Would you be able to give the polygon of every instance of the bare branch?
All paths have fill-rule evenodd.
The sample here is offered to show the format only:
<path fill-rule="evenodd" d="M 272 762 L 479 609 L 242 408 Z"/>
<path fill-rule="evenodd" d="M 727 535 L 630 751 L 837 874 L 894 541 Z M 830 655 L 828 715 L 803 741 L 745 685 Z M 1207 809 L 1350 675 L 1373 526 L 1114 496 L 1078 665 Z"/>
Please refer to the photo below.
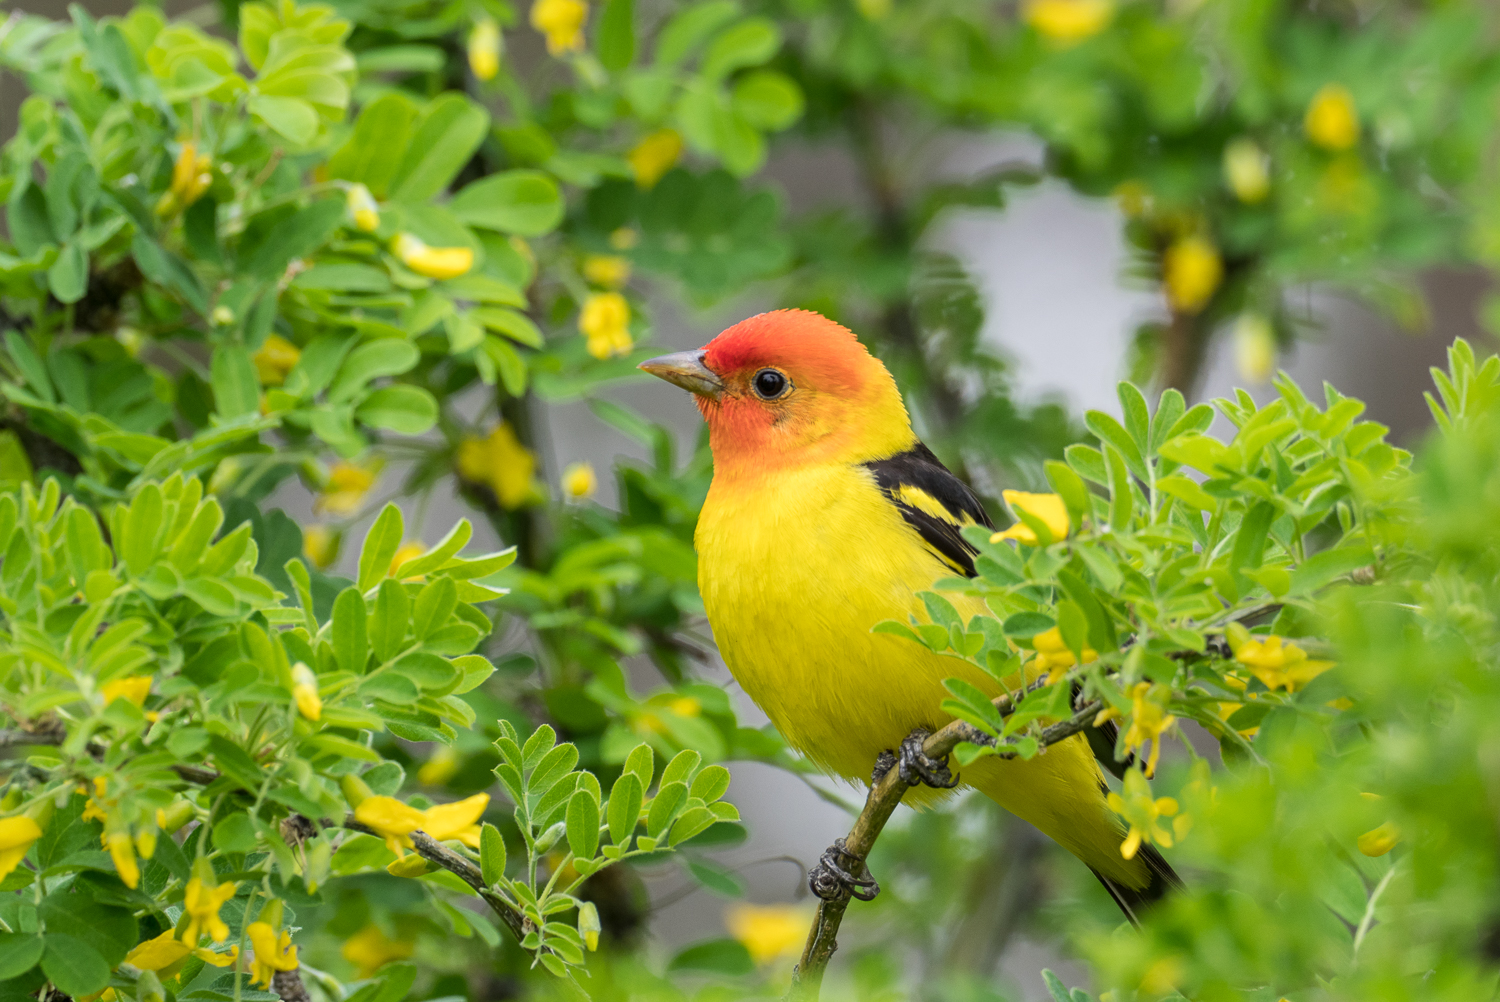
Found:
<path fill-rule="evenodd" d="M 837 947 L 836 936 L 851 897 L 845 890 L 835 899 L 820 902 L 801 961 L 794 972 L 792 985 L 787 998 L 793 1002 L 813 1002 L 817 999 L 826 967 Z M 869 852 L 909 787 L 901 778 L 899 768 L 890 768 L 871 788 L 864 808 L 844 841 L 851 863 L 849 870 L 856 878 L 864 872 L 863 859 Z M 967 722 L 953 721 L 927 738 L 922 747 L 923 754 L 935 759 L 946 759 L 962 741 L 996 748 L 997 740 Z M 1036 736 L 1039 746 L 1051 745 L 1078 734 L 1090 725 L 1104 704 L 1096 700 L 1078 708 L 1073 717 L 1045 728 Z M 1013 712 L 1015 706 L 1007 695 L 993 701 L 1003 716 Z M 1017 758 L 1016 752 L 998 746 L 996 757 Z"/>

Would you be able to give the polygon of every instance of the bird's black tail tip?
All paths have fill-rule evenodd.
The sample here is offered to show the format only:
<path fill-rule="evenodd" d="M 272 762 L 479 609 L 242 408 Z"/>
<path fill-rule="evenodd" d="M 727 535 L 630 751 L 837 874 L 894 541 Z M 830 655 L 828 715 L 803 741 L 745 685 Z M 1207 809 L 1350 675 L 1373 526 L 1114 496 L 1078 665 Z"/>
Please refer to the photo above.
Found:
<path fill-rule="evenodd" d="M 1140 916 L 1155 902 L 1184 887 L 1184 883 L 1156 848 L 1149 844 L 1142 844 L 1136 857 L 1146 863 L 1151 879 L 1144 887 L 1131 888 L 1109 878 L 1095 870 L 1094 873 L 1127 918 L 1133 925 L 1140 926 Z"/>

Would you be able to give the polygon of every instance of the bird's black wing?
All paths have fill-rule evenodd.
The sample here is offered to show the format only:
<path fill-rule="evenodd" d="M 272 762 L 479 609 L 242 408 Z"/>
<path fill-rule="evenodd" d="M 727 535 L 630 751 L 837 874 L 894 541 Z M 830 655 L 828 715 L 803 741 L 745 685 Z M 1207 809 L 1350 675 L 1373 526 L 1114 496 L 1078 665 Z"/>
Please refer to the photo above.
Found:
<path fill-rule="evenodd" d="M 888 458 L 863 464 L 871 471 L 880 490 L 897 508 L 906 522 L 915 528 L 937 558 L 957 573 L 970 577 L 975 576 L 973 558 L 979 552 L 961 536 L 963 526 L 975 524 L 993 528 L 993 522 L 977 497 L 970 488 L 950 472 L 924 444 L 919 442 L 911 448 Z"/>

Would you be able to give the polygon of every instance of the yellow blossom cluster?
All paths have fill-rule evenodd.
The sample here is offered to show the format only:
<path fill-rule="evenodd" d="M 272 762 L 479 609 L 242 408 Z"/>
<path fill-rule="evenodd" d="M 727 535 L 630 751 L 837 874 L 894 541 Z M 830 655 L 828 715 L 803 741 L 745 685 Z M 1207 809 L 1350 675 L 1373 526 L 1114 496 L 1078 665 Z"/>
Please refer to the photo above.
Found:
<path fill-rule="evenodd" d="M 569 465 L 563 472 L 561 481 L 564 493 L 569 500 L 580 500 L 588 498 L 596 492 L 598 484 L 597 477 L 592 466 L 586 462 L 578 462 Z"/>
<path fill-rule="evenodd" d="M 583 0 L 535 0 L 530 10 L 530 22 L 533 28 L 545 36 L 549 54 L 555 56 L 581 51 L 584 45 L 583 27 L 588 15 L 588 4 Z"/>
<path fill-rule="evenodd" d="M 1163 257 L 1163 278 L 1169 302 L 1175 312 L 1187 314 L 1198 314 L 1207 306 L 1223 277 L 1223 265 L 1218 249 L 1206 236 L 1190 235 L 1178 239 L 1168 247 Z"/>
<path fill-rule="evenodd" d="M 369 189 L 364 184 L 354 183 L 349 186 L 346 196 L 346 205 L 356 228 L 364 232 L 373 232 L 379 228 L 380 218 L 378 205 Z"/>
<path fill-rule="evenodd" d="M 173 215 L 189 207 L 201 197 L 212 184 L 212 159 L 206 154 L 200 154 L 194 141 L 188 140 L 183 142 L 175 162 L 169 188 L 158 201 L 155 210 L 158 215 L 164 217 Z"/>
<path fill-rule="evenodd" d="M 1174 835 L 1159 824 L 1161 818 L 1175 816 L 1179 810 L 1178 802 L 1172 797 L 1154 798 L 1148 780 L 1139 770 L 1129 769 L 1124 776 L 1124 795 L 1111 791 L 1107 798 L 1109 807 L 1123 818 L 1128 826 L 1128 832 L 1120 847 L 1122 858 L 1133 859 L 1142 844 L 1154 842 L 1164 847 L 1172 847 Z"/>
<path fill-rule="evenodd" d="M 1137 755 L 1148 741 L 1152 743 L 1152 750 L 1143 770 L 1147 777 L 1154 775 L 1161 751 L 1161 737 L 1172 726 L 1176 719 L 1167 709 L 1171 693 L 1170 687 L 1143 681 L 1135 684 L 1129 692 L 1132 700 L 1131 723 L 1125 734 L 1125 748 Z M 1095 726 L 1123 716 L 1116 707 L 1108 707 L 1095 717 Z"/>
<path fill-rule="evenodd" d="M 301 355 L 300 350 L 294 343 L 275 333 L 271 333 L 252 357 L 259 381 L 264 386 L 279 386 L 283 384 L 287 376 L 300 360 Z"/>
<path fill-rule="evenodd" d="M 614 255 L 591 254 L 584 258 L 582 270 L 584 276 L 591 284 L 608 289 L 616 289 L 624 286 L 629 280 L 631 273 L 631 263 L 625 258 Z"/>
<path fill-rule="evenodd" d="M 366 797 L 355 806 L 354 817 L 384 839 L 388 847 L 399 856 L 414 846 L 409 835 L 419 829 L 438 841 L 455 839 L 476 850 L 480 845 L 480 818 L 489 802 L 489 795 L 480 793 L 461 801 L 437 805 L 425 810 L 418 810 L 392 797 L 379 795 Z"/>
<path fill-rule="evenodd" d="M 474 251 L 468 247 L 431 247 L 415 235 L 408 233 L 400 233 L 392 240 L 391 250 L 405 266 L 422 276 L 438 280 L 455 278 L 468 273 L 473 267 L 475 258 Z"/>
<path fill-rule="evenodd" d="M 1333 662 L 1311 659 L 1300 647 L 1277 635 L 1253 636 L 1242 626 L 1233 623 L 1226 631 L 1226 638 L 1237 662 L 1243 665 L 1270 690 L 1284 688 L 1289 692 L 1296 692 L 1319 675 L 1333 667 Z"/>
<path fill-rule="evenodd" d="M 1025 22 L 1054 43 L 1065 46 L 1078 43 L 1103 31 L 1113 17 L 1114 0 L 1029 0 L 1024 9 Z"/>
<path fill-rule="evenodd" d="M 590 355 L 601 360 L 613 356 L 627 354 L 634 344 L 629 331 L 631 312 L 627 300 L 618 291 L 589 293 L 583 304 L 578 324 L 580 332 L 587 338 L 587 349 Z"/>
<path fill-rule="evenodd" d="M 1038 671 L 1049 671 L 1048 685 L 1055 684 L 1062 680 L 1067 670 L 1078 663 L 1073 651 L 1065 644 L 1058 626 L 1033 636 L 1032 642 L 1037 654 L 1031 665 Z M 1085 647 L 1082 651 L 1083 663 L 1089 663 L 1098 659 L 1098 654 L 1095 650 Z"/>
<path fill-rule="evenodd" d="M 1362 129 L 1352 93 L 1340 83 L 1329 83 L 1320 88 L 1308 106 L 1304 119 L 1304 130 L 1310 142 L 1330 152 L 1341 152 L 1352 148 L 1357 144 Z"/>
<path fill-rule="evenodd" d="M 757 964 L 769 964 L 779 959 L 798 956 L 806 940 L 813 916 L 812 909 L 803 905 L 770 905 L 738 904 L 729 909 L 724 919 L 731 936 L 745 946 L 751 957 Z"/>
<path fill-rule="evenodd" d="M 666 128 L 655 131 L 643 137 L 627 155 L 638 186 L 643 189 L 650 189 L 680 160 L 684 146 L 682 136 L 673 129 Z"/>
<path fill-rule="evenodd" d="M 498 76 L 502 51 L 502 37 L 498 25 L 494 19 L 486 16 L 476 21 L 469 34 L 466 47 L 469 66 L 476 79 L 488 82 Z"/>
<path fill-rule="evenodd" d="M 321 490 L 314 500 L 314 510 L 340 516 L 353 515 L 360 507 L 366 494 L 373 487 L 379 472 L 379 465 L 375 463 L 357 463 L 342 461 L 331 467 Z"/>
<path fill-rule="evenodd" d="M 534 454 L 523 446 L 509 424 L 502 423 L 495 426 L 485 438 L 469 437 L 460 444 L 455 459 L 456 470 L 463 479 L 489 487 L 503 508 L 513 510 L 521 507 L 533 498 L 536 461 Z"/>

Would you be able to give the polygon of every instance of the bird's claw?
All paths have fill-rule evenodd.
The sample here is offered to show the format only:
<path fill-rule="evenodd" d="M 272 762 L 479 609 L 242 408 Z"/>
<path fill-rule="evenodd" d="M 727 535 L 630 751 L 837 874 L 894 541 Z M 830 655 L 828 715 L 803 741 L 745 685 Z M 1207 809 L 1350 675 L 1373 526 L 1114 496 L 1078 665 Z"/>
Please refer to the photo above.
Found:
<path fill-rule="evenodd" d="M 878 882 L 868 875 L 861 877 L 850 872 L 840 861 L 840 857 L 845 857 L 859 864 L 864 864 L 864 856 L 848 850 L 844 838 L 839 838 L 821 857 L 818 864 L 808 872 L 808 885 L 813 894 L 825 901 L 834 901 L 846 893 L 862 901 L 871 901 L 881 892 Z"/>
<path fill-rule="evenodd" d="M 909 785 L 925 785 L 939 789 L 948 789 L 958 785 L 959 779 L 950 772 L 946 759 L 937 759 L 927 756 L 923 751 L 923 746 L 930 732 L 919 728 L 907 736 L 901 743 L 897 760 L 900 778 Z"/>

